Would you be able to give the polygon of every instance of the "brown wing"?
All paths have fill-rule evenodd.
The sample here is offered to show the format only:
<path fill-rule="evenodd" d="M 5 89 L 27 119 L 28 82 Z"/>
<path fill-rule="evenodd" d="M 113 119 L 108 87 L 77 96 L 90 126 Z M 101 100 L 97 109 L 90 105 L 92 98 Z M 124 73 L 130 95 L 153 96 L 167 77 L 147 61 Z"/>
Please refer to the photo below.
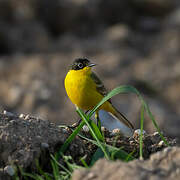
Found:
<path fill-rule="evenodd" d="M 98 92 L 104 96 L 106 96 L 108 93 L 107 89 L 105 87 L 101 81 L 96 74 L 92 72 L 91 75 L 91 77 L 96 84 L 96 88 Z M 116 114 L 114 114 L 118 119 L 130 128 L 134 129 L 134 128 L 130 121 L 121 113 L 113 106 L 116 111 Z M 112 105 L 111 100 L 111 99 L 108 100 Z"/>
<path fill-rule="evenodd" d="M 106 96 L 108 93 L 107 89 L 105 87 L 102 82 L 94 72 L 91 73 L 91 78 L 92 78 L 96 85 L 96 88 L 99 93 L 104 96 Z M 110 98 L 108 101 L 111 103 L 111 102 Z"/>

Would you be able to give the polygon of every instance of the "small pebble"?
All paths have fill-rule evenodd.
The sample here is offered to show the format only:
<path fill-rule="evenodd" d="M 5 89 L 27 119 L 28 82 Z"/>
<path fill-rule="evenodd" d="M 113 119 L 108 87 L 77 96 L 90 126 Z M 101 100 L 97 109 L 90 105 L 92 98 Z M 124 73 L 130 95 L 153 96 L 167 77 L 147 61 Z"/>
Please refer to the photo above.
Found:
<path fill-rule="evenodd" d="M 41 147 L 44 149 L 48 149 L 49 148 L 49 144 L 47 143 L 41 143 Z"/>
<path fill-rule="evenodd" d="M 24 114 L 20 114 L 19 117 L 20 118 L 24 118 L 26 116 Z"/>
<path fill-rule="evenodd" d="M 141 130 L 140 129 L 136 129 L 134 132 L 133 137 L 136 139 L 140 136 L 141 132 Z M 143 130 L 143 136 L 145 136 L 147 134 L 145 130 Z"/>
<path fill-rule="evenodd" d="M 102 126 L 101 129 L 102 132 L 105 132 L 106 130 L 106 128 Z"/>
<path fill-rule="evenodd" d="M 69 127 L 65 127 L 63 128 L 65 133 L 72 133 L 72 131 Z"/>
<path fill-rule="evenodd" d="M 4 168 L 4 173 L 5 171 L 8 175 L 13 176 L 15 173 L 15 171 L 13 167 L 9 165 Z"/>
<path fill-rule="evenodd" d="M 154 132 L 153 135 L 155 136 L 160 134 L 158 132 Z"/>
<path fill-rule="evenodd" d="M 13 124 L 13 123 L 17 122 L 14 120 L 10 120 L 12 121 L 8 121 Z"/>
<path fill-rule="evenodd" d="M 69 131 L 69 127 L 65 127 L 64 129 L 68 131 Z"/>
<path fill-rule="evenodd" d="M 115 130 L 114 128 L 112 132 L 116 134 L 120 134 L 121 133 L 120 129 L 116 128 Z"/>
<path fill-rule="evenodd" d="M 121 134 L 122 136 L 121 130 L 117 128 L 115 129 L 113 129 L 113 130 L 110 134 L 111 137 L 118 135 L 120 135 Z"/>
<path fill-rule="evenodd" d="M 80 154 L 84 154 L 84 149 L 81 147 L 79 150 Z"/>
<path fill-rule="evenodd" d="M 26 115 L 24 119 L 27 120 L 30 118 L 30 115 Z"/>
<path fill-rule="evenodd" d="M 139 129 L 138 129 L 133 132 L 136 133 L 139 135 L 141 134 L 141 130 Z M 145 130 L 143 130 L 143 135 L 147 134 Z"/>
<path fill-rule="evenodd" d="M 68 132 L 67 128 L 62 128 L 62 132 L 64 133 L 68 133 Z"/>
<path fill-rule="evenodd" d="M 84 132 L 89 132 L 89 130 L 88 126 L 84 125 L 82 129 L 83 129 Z"/>
<path fill-rule="evenodd" d="M 161 140 L 158 144 L 158 146 L 163 146 L 164 145 L 164 141 Z"/>
<path fill-rule="evenodd" d="M 76 125 L 79 123 L 73 123 L 72 126 L 73 128 L 78 126 Z"/>

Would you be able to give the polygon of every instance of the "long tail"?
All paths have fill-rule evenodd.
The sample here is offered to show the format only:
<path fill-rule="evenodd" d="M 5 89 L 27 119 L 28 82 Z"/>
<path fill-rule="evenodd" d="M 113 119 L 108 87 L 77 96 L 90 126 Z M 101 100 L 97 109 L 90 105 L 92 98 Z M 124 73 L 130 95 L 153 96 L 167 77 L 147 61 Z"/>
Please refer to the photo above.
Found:
<path fill-rule="evenodd" d="M 134 127 L 130 121 L 120 112 L 113 106 L 114 112 L 112 114 L 118 118 L 118 120 L 125 124 L 126 126 L 132 129 L 134 129 Z"/>
<path fill-rule="evenodd" d="M 114 115 L 110 112 L 103 110 L 99 110 L 98 112 L 99 118 L 101 122 L 101 125 L 106 128 L 110 131 L 113 131 L 115 129 L 119 129 L 122 134 L 128 137 L 131 137 L 133 135 L 134 131 L 135 130 L 131 128 L 133 127 L 129 127 L 116 116 Z M 95 121 L 96 123 L 96 120 L 93 115 L 93 117 Z"/>

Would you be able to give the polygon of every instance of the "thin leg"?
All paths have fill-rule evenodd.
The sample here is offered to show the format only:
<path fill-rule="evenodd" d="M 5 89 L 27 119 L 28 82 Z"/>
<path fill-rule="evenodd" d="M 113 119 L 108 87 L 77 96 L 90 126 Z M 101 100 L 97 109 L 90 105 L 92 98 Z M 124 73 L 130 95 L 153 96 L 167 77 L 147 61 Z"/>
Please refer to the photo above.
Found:
<path fill-rule="evenodd" d="M 68 127 L 70 128 L 74 128 L 78 127 L 82 120 L 81 118 L 77 120 L 79 121 L 73 124 L 74 125 L 69 125 Z M 86 113 L 84 114 L 86 114 L 90 111 L 88 110 L 84 112 Z"/>

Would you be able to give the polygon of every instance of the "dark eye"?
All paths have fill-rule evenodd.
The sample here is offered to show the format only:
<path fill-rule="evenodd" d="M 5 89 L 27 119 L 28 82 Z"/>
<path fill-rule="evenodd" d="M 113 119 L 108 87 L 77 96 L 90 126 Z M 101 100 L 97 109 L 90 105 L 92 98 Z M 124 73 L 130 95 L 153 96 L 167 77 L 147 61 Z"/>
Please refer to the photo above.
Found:
<path fill-rule="evenodd" d="M 78 66 L 80 69 L 83 68 L 83 64 L 81 63 L 79 63 Z"/>

